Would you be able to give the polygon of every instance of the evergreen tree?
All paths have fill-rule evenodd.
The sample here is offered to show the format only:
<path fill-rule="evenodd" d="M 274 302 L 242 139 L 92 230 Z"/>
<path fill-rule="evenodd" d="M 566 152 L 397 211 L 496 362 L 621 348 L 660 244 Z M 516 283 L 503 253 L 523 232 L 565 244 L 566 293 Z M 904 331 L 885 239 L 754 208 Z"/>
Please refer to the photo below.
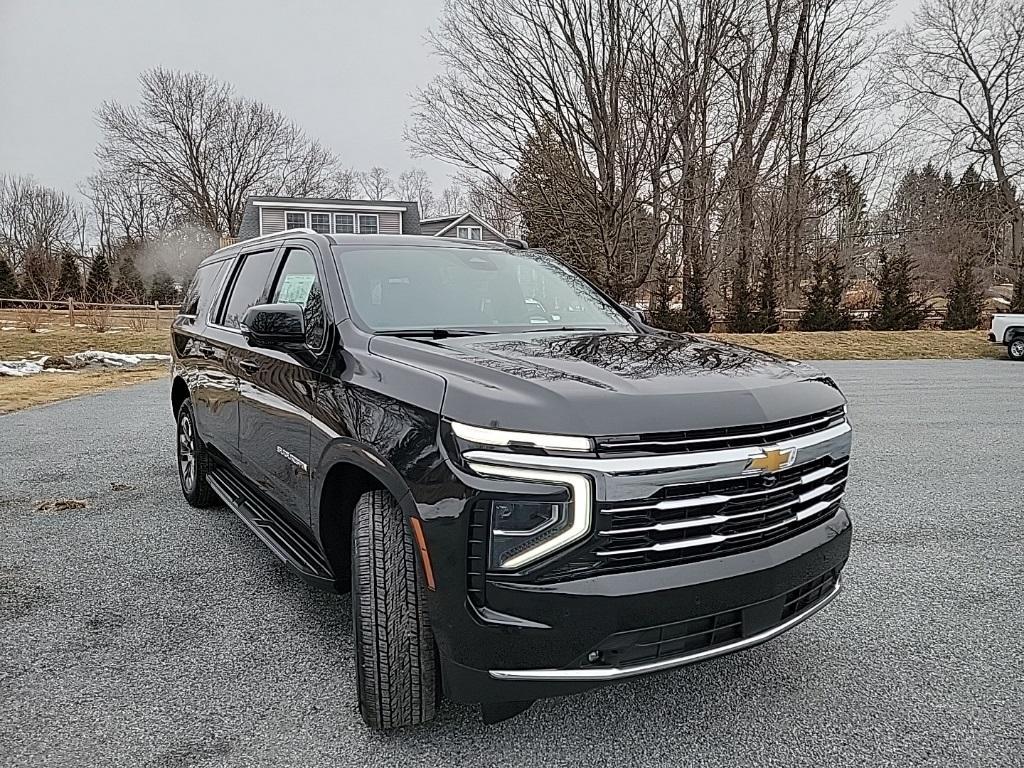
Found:
<path fill-rule="evenodd" d="M 913 295 L 913 284 L 916 267 L 914 260 L 908 255 L 905 243 L 901 243 L 899 252 L 891 257 L 883 250 L 879 257 L 880 270 L 876 285 L 879 295 L 878 303 L 872 313 L 869 324 L 873 330 L 912 330 L 920 328 L 925 316 L 924 303 Z"/>
<path fill-rule="evenodd" d="M 61 261 L 60 275 L 58 281 L 56 299 L 81 299 L 82 286 L 81 273 L 76 255 L 68 249 L 63 255 Z"/>
<path fill-rule="evenodd" d="M 946 330 L 967 330 L 977 328 L 981 318 L 983 296 L 974 258 L 968 251 L 956 260 L 951 281 L 947 291 L 947 312 L 941 327 Z"/>
<path fill-rule="evenodd" d="M 822 255 L 812 260 L 810 284 L 805 290 L 807 305 L 799 321 L 798 328 L 803 331 L 840 331 L 849 330 L 851 323 L 850 313 L 842 304 L 846 288 L 846 276 L 842 263 L 836 258 L 828 260 Z"/>
<path fill-rule="evenodd" d="M 88 301 L 104 303 L 110 301 L 112 297 L 112 280 L 108 261 L 105 253 L 101 250 L 94 258 L 87 279 L 85 289 L 85 296 Z"/>
<path fill-rule="evenodd" d="M 682 297 L 683 311 L 686 318 L 686 327 L 689 332 L 702 333 L 710 331 L 712 326 L 712 314 L 707 299 L 708 287 L 706 271 L 703 265 L 696 257 L 689 265 L 689 270 L 685 277 Z"/>
<path fill-rule="evenodd" d="M 161 304 L 173 304 L 177 299 L 177 290 L 173 278 L 165 270 L 161 269 L 154 274 L 151 285 L 149 295 L 149 301 Z"/>
<path fill-rule="evenodd" d="M 121 258 L 118 270 L 118 277 L 116 293 L 120 301 L 133 304 L 142 303 L 146 297 L 146 289 L 143 279 L 136 266 L 133 252 L 126 251 Z"/>
<path fill-rule="evenodd" d="M 759 330 L 756 326 L 755 295 L 750 284 L 749 274 L 749 265 L 746 260 L 741 258 L 732 272 L 729 282 L 730 286 L 727 305 L 727 324 L 730 331 L 736 333 L 751 333 Z"/>
<path fill-rule="evenodd" d="M 13 269 L 9 261 L 4 257 L 0 257 L 0 298 L 14 298 L 19 297 L 20 293 L 17 278 Z"/>
<path fill-rule="evenodd" d="M 843 263 L 837 258 L 833 258 L 827 266 L 825 280 L 826 305 L 830 314 L 830 330 L 837 331 L 849 331 L 853 323 L 850 311 L 844 306 L 843 302 L 848 285 L 846 269 Z"/>

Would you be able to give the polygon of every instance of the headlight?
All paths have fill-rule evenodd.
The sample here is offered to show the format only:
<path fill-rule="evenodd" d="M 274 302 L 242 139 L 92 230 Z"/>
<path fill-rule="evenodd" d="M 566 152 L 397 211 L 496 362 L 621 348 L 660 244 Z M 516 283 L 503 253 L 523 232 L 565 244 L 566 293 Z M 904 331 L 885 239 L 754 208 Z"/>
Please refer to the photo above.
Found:
<path fill-rule="evenodd" d="M 552 502 L 533 500 L 496 500 L 491 503 L 490 562 L 492 568 L 515 569 L 536 561 L 586 536 L 591 526 L 591 495 L 589 479 L 583 475 L 484 464 L 470 463 L 469 468 L 481 475 L 563 486 L 569 491 L 570 499 L 564 502 Z"/>
<path fill-rule="evenodd" d="M 520 445 L 556 451 L 592 451 L 592 442 L 588 437 L 556 435 L 500 430 L 471 426 L 452 421 L 451 428 L 456 436 L 467 441 L 487 445 L 507 447 L 514 445 Z"/>

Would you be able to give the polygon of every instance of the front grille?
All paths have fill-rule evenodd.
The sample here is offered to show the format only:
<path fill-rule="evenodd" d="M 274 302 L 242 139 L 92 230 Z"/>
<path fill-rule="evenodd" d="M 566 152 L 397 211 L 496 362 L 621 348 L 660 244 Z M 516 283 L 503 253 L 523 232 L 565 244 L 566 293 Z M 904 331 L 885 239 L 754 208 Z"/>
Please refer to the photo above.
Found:
<path fill-rule="evenodd" d="M 596 648 L 596 661 L 582 665 L 586 667 L 626 667 L 700 652 L 756 635 L 782 623 L 817 603 L 834 591 L 839 571 L 835 569 L 790 591 L 782 598 L 775 598 L 769 601 L 692 619 L 614 634 L 602 641 Z"/>
<path fill-rule="evenodd" d="M 596 516 L 596 533 L 585 546 L 576 550 L 545 574 L 546 579 L 556 580 L 586 575 L 679 564 L 735 554 L 775 543 L 809 529 L 834 515 L 840 505 L 848 473 L 848 457 L 836 458 L 828 456 L 768 475 L 740 477 L 666 487 L 646 500 L 600 504 Z"/>
<path fill-rule="evenodd" d="M 806 416 L 753 426 L 742 426 L 669 433 L 645 434 L 599 438 L 595 442 L 598 454 L 602 456 L 616 456 L 667 453 L 684 453 L 734 448 L 763 446 L 821 431 L 845 422 L 845 410 L 843 406 L 838 407 Z"/>

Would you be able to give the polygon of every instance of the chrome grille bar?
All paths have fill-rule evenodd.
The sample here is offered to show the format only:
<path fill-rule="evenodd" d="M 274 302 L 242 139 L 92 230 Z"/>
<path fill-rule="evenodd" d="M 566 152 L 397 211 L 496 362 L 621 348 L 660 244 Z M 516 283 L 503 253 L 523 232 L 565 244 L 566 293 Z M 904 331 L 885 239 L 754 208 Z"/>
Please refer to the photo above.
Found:
<path fill-rule="evenodd" d="M 599 446 L 604 449 L 642 448 L 649 446 L 683 446 L 719 442 L 756 440 L 784 433 L 811 428 L 844 418 L 841 412 L 803 422 L 795 423 L 785 427 L 754 432 L 731 435 L 722 435 L 700 438 L 684 438 L 676 440 L 661 440 L 655 439 L 624 442 L 610 441 L 602 441 Z"/>
<path fill-rule="evenodd" d="M 769 526 L 730 534 L 716 534 L 688 539 L 656 543 L 648 546 L 611 550 L 598 550 L 595 554 L 601 557 L 610 557 L 655 552 L 669 551 L 716 544 L 763 534 L 803 521 L 839 504 L 840 499 L 836 499 L 817 503 L 784 520 Z"/>
<path fill-rule="evenodd" d="M 719 514 L 683 520 L 638 527 L 617 529 L 598 532 L 603 536 L 611 536 L 653 532 L 662 532 L 725 523 L 763 515 L 768 515 L 799 504 L 803 504 L 843 486 L 843 480 L 837 483 L 822 485 L 796 497 L 788 502 L 765 508 L 728 515 Z"/>
<path fill-rule="evenodd" d="M 840 464 L 819 469 L 802 476 L 799 480 L 765 489 L 728 494 L 715 494 L 685 499 L 669 499 L 654 504 L 623 507 L 614 507 L 606 510 L 615 513 L 637 512 L 644 511 L 666 511 L 721 504 L 736 500 L 748 499 L 771 494 L 816 482 L 848 466 L 848 460 Z"/>

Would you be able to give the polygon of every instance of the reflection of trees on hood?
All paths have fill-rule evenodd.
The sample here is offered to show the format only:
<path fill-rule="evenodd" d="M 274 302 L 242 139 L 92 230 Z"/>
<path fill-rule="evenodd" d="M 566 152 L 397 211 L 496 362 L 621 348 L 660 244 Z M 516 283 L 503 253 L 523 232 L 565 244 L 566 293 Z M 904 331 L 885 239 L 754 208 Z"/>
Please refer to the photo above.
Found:
<path fill-rule="evenodd" d="M 791 370 L 772 357 L 752 350 L 734 348 L 689 336 L 661 334 L 642 335 L 609 333 L 592 335 L 567 335 L 548 339 L 478 342 L 471 345 L 479 350 L 515 358 L 576 359 L 627 378 L 642 379 L 665 376 L 712 374 L 722 375 L 756 373 L 782 378 L 792 375 Z M 557 372 L 559 378 L 576 378 Z M 486 365 L 489 361 L 477 361 Z"/>

